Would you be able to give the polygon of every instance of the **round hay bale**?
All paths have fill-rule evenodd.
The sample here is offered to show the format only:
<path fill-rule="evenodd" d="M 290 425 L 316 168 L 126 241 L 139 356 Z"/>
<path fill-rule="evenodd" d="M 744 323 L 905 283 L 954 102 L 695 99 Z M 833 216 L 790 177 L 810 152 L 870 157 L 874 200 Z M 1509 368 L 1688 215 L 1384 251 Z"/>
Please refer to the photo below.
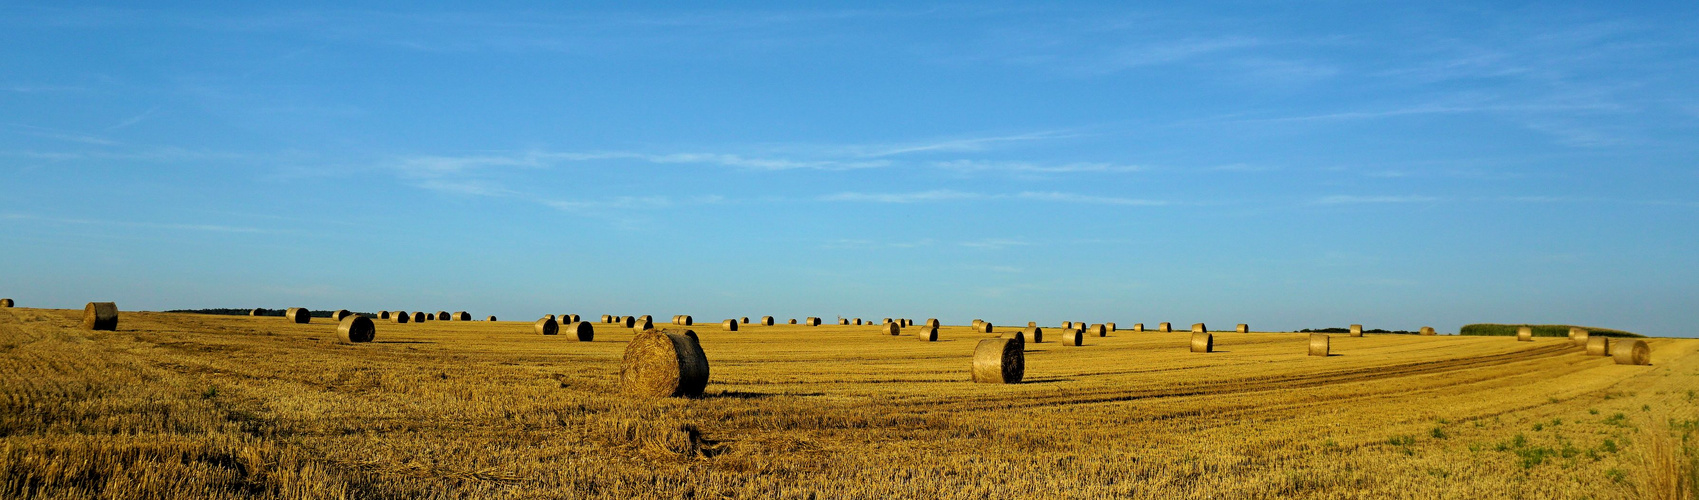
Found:
<path fill-rule="evenodd" d="M 774 318 L 771 316 L 762 316 L 760 324 L 764 326 L 773 326 L 775 322 Z"/>
<path fill-rule="evenodd" d="M 1249 333 L 1248 324 L 1238 324 L 1235 329 L 1236 333 Z"/>
<path fill-rule="evenodd" d="M 722 322 L 722 328 L 727 331 L 738 331 L 739 327 L 739 322 L 735 319 L 728 319 Z"/>
<path fill-rule="evenodd" d="M 1013 331 L 1002 334 L 997 338 L 1012 339 L 1020 340 L 1024 345 L 1029 339 L 1025 335 L 1024 331 Z"/>
<path fill-rule="evenodd" d="M 0 298 L 0 308 L 13 308 L 15 303 L 12 298 Z M 256 315 L 251 313 L 250 315 Z"/>
<path fill-rule="evenodd" d="M 1586 351 L 1588 355 L 1605 356 L 1610 354 L 1611 338 L 1603 336 L 1589 336 L 1586 347 Z"/>
<path fill-rule="evenodd" d="M 1158 329 L 1159 332 L 1166 333 L 1172 332 L 1171 324 L 1166 322 L 1159 324 Z"/>
<path fill-rule="evenodd" d="M 1105 325 L 1101 324 L 1097 324 L 1090 327 L 1089 331 L 1097 336 L 1102 337 L 1107 337 L 1108 329 Z"/>
<path fill-rule="evenodd" d="M 1112 322 L 1110 322 L 1104 324 L 1109 332 L 1117 332 L 1118 330 L 1116 323 Z"/>
<path fill-rule="evenodd" d="M 679 318 L 680 323 L 679 324 L 683 326 L 693 326 L 693 317 L 689 315 L 681 315 Z"/>
<path fill-rule="evenodd" d="M 534 323 L 534 328 L 535 332 L 541 335 L 557 335 L 559 330 L 559 323 L 551 316 L 540 319 Z"/>
<path fill-rule="evenodd" d="M 649 397 L 697 397 L 701 395 L 709 379 L 709 364 L 694 333 L 688 330 L 684 333 L 662 332 L 650 329 L 635 336 L 627 346 L 621 365 L 621 385 L 625 393 Z"/>
<path fill-rule="evenodd" d="M 264 314 L 265 310 L 260 308 L 256 308 L 250 310 L 248 315 L 255 317 L 260 316 Z"/>
<path fill-rule="evenodd" d="M 89 302 L 85 306 L 82 325 L 84 329 L 94 330 L 115 331 L 118 322 L 119 312 L 114 302 Z"/>
<path fill-rule="evenodd" d="M 1583 329 L 1571 329 L 1570 333 L 1570 337 L 1575 346 L 1585 348 L 1591 336 L 1589 330 Z"/>
<path fill-rule="evenodd" d="M 897 323 L 893 322 L 891 323 L 887 323 L 881 326 L 881 332 L 894 336 L 901 334 L 901 327 Z"/>
<path fill-rule="evenodd" d="M 1061 331 L 1061 341 L 1063 345 L 1078 346 L 1082 346 L 1085 335 L 1083 330 L 1068 328 Z"/>
<path fill-rule="evenodd" d="M 926 326 L 922 325 L 916 332 L 917 338 L 923 341 L 933 342 L 938 340 L 938 328 Z M 896 323 L 892 323 L 891 328 L 901 328 L 900 324 Z"/>
<path fill-rule="evenodd" d="M 636 324 L 636 318 L 629 316 L 618 317 L 616 324 L 622 325 L 626 328 L 633 328 Z"/>
<path fill-rule="evenodd" d="M 343 343 L 359 343 L 372 342 L 375 337 L 375 323 L 369 318 L 357 315 L 350 315 L 341 319 L 338 328 L 338 340 Z"/>
<path fill-rule="evenodd" d="M 1429 326 L 1424 326 L 1420 328 L 1419 334 L 1428 336 L 1437 335 L 1435 329 Z"/>
<path fill-rule="evenodd" d="M 798 321 L 794 318 L 790 318 L 792 319 L 789 319 L 788 324 L 793 325 L 798 325 Z"/>
<path fill-rule="evenodd" d="M 486 318 L 486 321 L 493 322 L 494 322 L 498 321 L 497 317 L 493 315 L 491 315 Z"/>
<path fill-rule="evenodd" d="M 971 372 L 973 382 L 980 383 L 1011 384 L 1020 383 L 1024 375 L 1024 341 L 1018 338 L 997 338 L 981 340 L 976 347 Z"/>
<path fill-rule="evenodd" d="M 1031 325 L 1021 332 L 1025 337 L 1028 340 L 1033 343 L 1044 343 L 1042 328 L 1035 325 Z"/>
<path fill-rule="evenodd" d="M 386 320 L 391 319 L 392 313 L 389 311 L 380 311 L 379 316 L 380 319 L 384 319 Z"/>
<path fill-rule="evenodd" d="M 1520 326 L 1517 331 L 1517 341 L 1533 341 L 1533 329 L 1529 326 Z"/>
<path fill-rule="evenodd" d="M 935 318 L 930 318 L 925 321 L 925 325 L 931 327 L 937 328 L 942 326 L 939 320 Z"/>
<path fill-rule="evenodd" d="M 676 315 L 671 318 L 671 323 L 675 325 L 679 324 L 679 321 L 680 315 Z"/>
<path fill-rule="evenodd" d="M 864 322 L 862 318 L 858 318 L 853 321 L 853 325 L 859 326 L 863 326 Z M 866 323 L 870 324 L 870 321 Z"/>
<path fill-rule="evenodd" d="M 587 322 L 577 321 L 563 326 L 564 334 L 575 337 L 579 342 L 591 342 L 594 338 L 594 332 L 593 325 Z"/>
<path fill-rule="evenodd" d="M 642 316 L 644 317 L 634 319 L 629 323 L 628 327 L 640 331 L 644 331 L 653 329 L 653 323 L 649 316 Z"/>
<path fill-rule="evenodd" d="M 451 316 L 449 312 L 445 311 L 439 311 L 435 313 L 433 320 L 442 321 L 447 321 L 451 320 Z"/>
<path fill-rule="evenodd" d="M 740 320 L 740 324 L 746 324 L 744 325 L 750 324 L 750 320 L 749 317 L 742 317 Z"/>
<path fill-rule="evenodd" d="M 1145 331 L 1143 323 L 1135 323 L 1133 327 L 1133 331 L 1141 333 Z"/>
<path fill-rule="evenodd" d="M 970 326 L 976 327 L 985 322 L 981 319 L 975 318 L 977 319 L 973 319 L 970 323 Z"/>
<path fill-rule="evenodd" d="M 817 317 L 807 317 L 806 320 L 806 326 L 816 327 L 821 325 L 821 319 Z"/>
<path fill-rule="evenodd" d="M 1308 347 L 1308 355 L 1313 356 L 1320 356 L 1325 357 L 1330 355 L 1330 336 L 1320 333 L 1310 335 Z"/>
<path fill-rule="evenodd" d="M 989 322 L 985 322 L 981 321 L 976 327 L 976 331 L 980 333 L 993 333 L 994 329 L 993 324 Z"/>
<path fill-rule="evenodd" d="M 1208 331 L 1206 325 L 1203 323 L 1198 323 L 1191 326 L 1191 333 L 1207 333 Z"/>
<path fill-rule="evenodd" d="M 1190 346 L 1191 353 L 1213 353 L 1213 335 L 1208 333 L 1200 332 L 1194 332 L 1191 337 Z"/>
<path fill-rule="evenodd" d="M 471 321 L 472 319 L 471 315 L 467 312 L 463 311 L 459 311 L 452 314 L 452 320 L 457 321 Z"/>
<path fill-rule="evenodd" d="M 653 318 L 649 315 L 644 315 L 636 319 L 640 323 L 646 323 L 652 325 L 653 323 Z"/>
<path fill-rule="evenodd" d="M 345 309 L 335 311 L 330 317 L 335 321 L 341 322 L 344 319 L 350 316 L 354 315 L 354 313 L 350 311 Z"/>
<path fill-rule="evenodd" d="M 905 327 L 909 327 L 914 326 L 914 321 L 911 319 L 905 319 L 900 319 L 900 326 Z"/>
<path fill-rule="evenodd" d="M 1064 329 L 1068 329 L 1073 327 L 1073 322 L 1071 321 L 1064 321 L 1061 326 Z"/>
<path fill-rule="evenodd" d="M 291 322 L 298 324 L 305 324 L 310 323 L 311 317 L 310 311 L 305 308 L 293 307 L 287 309 L 285 317 Z"/>
<path fill-rule="evenodd" d="M 610 315 L 603 314 L 599 320 L 603 323 L 612 323 L 614 318 Z"/>
<path fill-rule="evenodd" d="M 1650 365 L 1650 350 L 1648 345 L 1644 340 L 1636 339 L 1623 339 L 1615 343 L 1612 347 L 1612 356 L 1617 364 L 1634 365 Z"/>
<path fill-rule="evenodd" d="M 1034 321 L 1029 321 L 1028 325 L 1028 328 L 1032 328 L 1037 327 L 1037 323 Z"/>
<path fill-rule="evenodd" d="M 1349 333 L 1351 337 L 1362 337 L 1363 333 L 1363 329 L 1362 325 L 1358 324 L 1352 324 L 1349 328 Z"/>
<path fill-rule="evenodd" d="M 423 312 L 414 312 L 412 319 L 414 323 L 421 323 L 425 322 L 429 320 L 429 315 Z"/>
<path fill-rule="evenodd" d="M 846 318 L 841 318 L 841 316 L 838 320 L 838 325 L 843 326 L 847 326 L 851 324 L 850 320 Z"/>
<path fill-rule="evenodd" d="M 410 314 L 405 311 L 395 311 L 392 316 L 396 323 L 400 324 L 404 324 L 409 322 L 411 318 Z"/>

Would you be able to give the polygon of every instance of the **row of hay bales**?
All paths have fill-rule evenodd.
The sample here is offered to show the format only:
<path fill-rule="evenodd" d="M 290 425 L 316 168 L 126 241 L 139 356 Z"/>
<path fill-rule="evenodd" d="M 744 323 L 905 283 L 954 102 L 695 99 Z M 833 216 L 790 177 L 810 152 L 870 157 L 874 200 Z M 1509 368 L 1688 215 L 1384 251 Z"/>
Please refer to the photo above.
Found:
<path fill-rule="evenodd" d="M 1644 340 L 1637 338 L 1614 337 L 1603 335 L 1595 335 L 1587 329 L 1578 327 L 1571 327 L 1568 332 L 1569 340 L 1573 345 L 1584 349 L 1587 355 L 1612 357 L 1616 364 L 1633 365 L 1650 365 L 1650 347 Z M 1532 327 L 1524 326 L 1527 331 L 1518 331 L 1518 341 L 1531 341 L 1533 336 Z"/>

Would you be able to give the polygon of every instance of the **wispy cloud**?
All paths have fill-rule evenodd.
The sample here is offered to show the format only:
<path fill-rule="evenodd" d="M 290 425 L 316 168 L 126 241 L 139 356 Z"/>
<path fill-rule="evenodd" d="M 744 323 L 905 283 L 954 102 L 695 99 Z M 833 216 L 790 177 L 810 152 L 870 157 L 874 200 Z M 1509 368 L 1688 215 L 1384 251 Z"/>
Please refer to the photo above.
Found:
<path fill-rule="evenodd" d="M 1386 196 L 1333 195 L 1320 198 L 1314 201 L 1315 204 L 1328 205 L 1351 204 L 1380 204 L 1403 203 L 1427 203 L 1441 201 L 1441 198 L 1429 196 L 1408 195 L 1396 196 Z"/>
<path fill-rule="evenodd" d="M 1019 246 L 1030 246 L 1032 243 L 1022 240 L 998 238 L 988 238 L 979 240 L 959 242 L 958 245 L 973 248 L 989 249 L 994 250 Z"/>
<path fill-rule="evenodd" d="M 1009 194 L 988 194 L 942 189 L 916 192 L 898 193 L 879 193 L 845 192 L 819 197 L 819 201 L 838 202 L 906 203 L 915 203 L 966 200 L 985 200 L 1012 199 L 1064 203 L 1135 206 L 1162 206 L 1172 204 L 1166 201 L 1060 192 L 1024 192 Z"/>
<path fill-rule="evenodd" d="M 932 165 L 942 169 L 965 172 L 1000 172 L 1042 174 L 1071 173 L 1120 173 L 1144 171 L 1147 167 L 1136 165 L 1123 165 L 1107 163 L 1073 163 L 1049 165 L 1015 161 L 955 160 L 931 163 Z"/>

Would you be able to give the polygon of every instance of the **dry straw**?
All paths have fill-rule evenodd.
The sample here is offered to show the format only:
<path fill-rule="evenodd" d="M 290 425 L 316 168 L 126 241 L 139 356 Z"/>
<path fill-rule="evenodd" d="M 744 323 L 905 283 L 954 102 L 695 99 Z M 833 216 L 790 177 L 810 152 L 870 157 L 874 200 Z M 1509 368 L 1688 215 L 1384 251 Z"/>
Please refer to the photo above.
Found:
<path fill-rule="evenodd" d="M 1612 349 L 1612 356 L 1617 364 L 1634 365 L 1650 365 L 1650 350 L 1648 345 L 1645 341 L 1638 339 L 1627 339 L 1616 342 Z"/>
<path fill-rule="evenodd" d="M 472 319 L 471 315 L 467 312 L 463 311 L 452 313 L 452 319 L 455 321 L 471 321 Z"/>
<path fill-rule="evenodd" d="M 114 302 L 89 302 L 85 306 L 82 325 L 84 329 L 114 331 L 117 325 L 119 312 Z"/>
<path fill-rule="evenodd" d="M 565 334 L 576 337 L 578 341 L 585 342 L 591 342 L 594 338 L 594 330 L 592 324 L 586 322 L 578 321 L 565 325 L 563 329 Z"/>
<path fill-rule="evenodd" d="M 1603 336 L 1589 336 L 1586 346 L 1586 351 L 1588 355 L 1605 356 L 1610 354 L 1610 350 L 1611 338 Z"/>
<path fill-rule="evenodd" d="M 1101 337 L 1107 337 L 1108 329 L 1105 325 L 1101 324 L 1097 324 L 1090 327 L 1090 332 L 1095 335 Z"/>
<path fill-rule="evenodd" d="M 1196 353 L 1209 353 L 1213 352 L 1213 335 L 1208 333 L 1200 332 L 1193 332 L 1191 336 L 1190 345 L 1191 352 Z"/>
<path fill-rule="evenodd" d="M 557 335 L 559 330 L 559 323 L 551 316 L 540 319 L 534 323 L 534 328 L 535 332 L 541 335 Z"/>
<path fill-rule="evenodd" d="M 760 324 L 764 326 L 773 326 L 775 322 L 774 318 L 771 316 L 763 316 L 761 320 Z"/>
<path fill-rule="evenodd" d="M 1206 325 L 1203 323 L 1198 323 L 1191 326 L 1191 333 L 1207 333 L 1208 331 Z"/>
<path fill-rule="evenodd" d="M 1569 332 L 1569 337 L 1576 346 L 1586 348 L 1590 335 L 1590 331 L 1582 328 L 1571 328 Z"/>
<path fill-rule="evenodd" d="M 392 313 L 392 317 L 396 323 L 400 324 L 404 324 L 410 322 L 410 315 L 405 311 L 396 311 Z"/>
<path fill-rule="evenodd" d="M 1311 334 L 1309 339 L 1308 354 L 1311 356 L 1320 356 L 1325 357 L 1330 355 L 1330 337 L 1325 334 L 1318 334 Z"/>
<path fill-rule="evenodd" d="M 1022 331 L 1026 338 L 1033 343 L 1043 343 L 1043 329 L 1035 325 L 1032 325 Z"/>
<path fill-rule="evenodd" d="M 354 315 L 351 311 L 345 309 L 341 309 L 334 312 L 331 317 L 334 320 L 339 322 L 348 317 Z"/>
<path fill-rule="evenodd" d="M 1517 341 L 1533 341 L 1533 329 L 1529 326 L 1520 326 L 1517 331 Z"/>
<path fill-rule="evenodd" d="M 1166 322 L 1162 322 L 1164 323 L 1159 323 L 1158 328 L 1159 332 L 1167 333 L 1172 331 L 1171 324 Z"/>
<path fill-rule="evenodd" d="M 493 322 L 494 322 L 498 321 L 497 317 L 493 315 L 491 315 L 486 318 L 486 321 Z"/>
<path fill-rule="evenodd" d="M 625 351 L 620 372 L 622 389 L 629 394 L 652 397 L 696 397 L 702 394 L 709 377 L 709 364 L 694 333 L 688 330 L 683 333 L 663 332 L 651 329 L 639 334 L 631 340 Z"/>
<path fill-rule="evenodd" d="M 369 318 L 357 315 L 352 315 L 341 319 L 338 328 L 338 337 L 340 342 L 347 343 L 359 343 L 372 342 L 375 337 L 375 323 Z"/>
<path fill-rule="evenodd" d="M 1024 375 L 1024 341 L 1018 338 L 982 339 L 976 347 L 972 367 L 972 381 L 979 383 L 1014 384 L 1021 382 Z"/>
<path fill-rule="evenodd" d="M 12 298 L 0 298 L 0 308 L 13 308 L 15 303 Z M 253 313 L 249 315 L 254 315 Z"/>
<path fill-rule="evenodd" d="M 1238 324 L 1235 329 L 1236 333 L 1249 333 L 1248 324 Z"/>
<path fill-rule="evenodd" d="M 739 327 L 739 322 L 735 319 L 728 319 L 722 322 L 722 328 L 727 331 L 738 331 Z"/>
<path fill-rule="evenodd" d="M 286 309 L 286 317 L 290 322 L 298 324 L 305 324 L 310 323 L 311 317 L 310 311 L 304 308 L 294 307 Z"/>
<path fill-rule="evenodd" d="M 1362 325 L 1358 324 L 1352 324 L 1349 328 L 1349 335 L 1352 337 L 1363 337 L 1363 330 Z"/>

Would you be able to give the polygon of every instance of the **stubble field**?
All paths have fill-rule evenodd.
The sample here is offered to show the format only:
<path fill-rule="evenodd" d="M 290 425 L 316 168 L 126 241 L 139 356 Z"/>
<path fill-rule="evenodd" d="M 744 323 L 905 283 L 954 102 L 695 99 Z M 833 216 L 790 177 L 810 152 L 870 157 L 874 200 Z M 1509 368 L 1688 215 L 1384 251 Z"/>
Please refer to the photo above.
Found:
<path fill-rule="evenodd" d="M 378 323 L 376 343 L 338 345 L 333 322 L 322 317 L 301 326 L 279 318 L 124 312 L 116 333 L 80 330 L 80 311 L 0 308 L 0 497 L 107 498 L 511 498 L 1071 498 L 1643 498 L 1691 489 L 1695 429 L 1699 426 L 1699 339 L 1651 339 L 1652 366 L 1623 366 L 1573 347 L 1566 339 L 1390 335 L 1332 336 L 1333 357 L 1306 356 L 1306 333 L 1215 333 L 1217 353 L 1188 353 L 1188 333 L 1115 332 L 1077 347 L 1051 342 L 1027 345 L 1025 384 L 974 384 L 967 380 L 975 342 L 992 335 L 946 326 L 937 343 L 881 334 L 876 326 L 753 326 L 727 333 L 716 324 L 694 326 L 713 369 L 705 398 L 643 400 L 619 393 L 619 361 L 632 330 L 597 323 L 595 342 L 534 334 L 529 322 Z"/>

